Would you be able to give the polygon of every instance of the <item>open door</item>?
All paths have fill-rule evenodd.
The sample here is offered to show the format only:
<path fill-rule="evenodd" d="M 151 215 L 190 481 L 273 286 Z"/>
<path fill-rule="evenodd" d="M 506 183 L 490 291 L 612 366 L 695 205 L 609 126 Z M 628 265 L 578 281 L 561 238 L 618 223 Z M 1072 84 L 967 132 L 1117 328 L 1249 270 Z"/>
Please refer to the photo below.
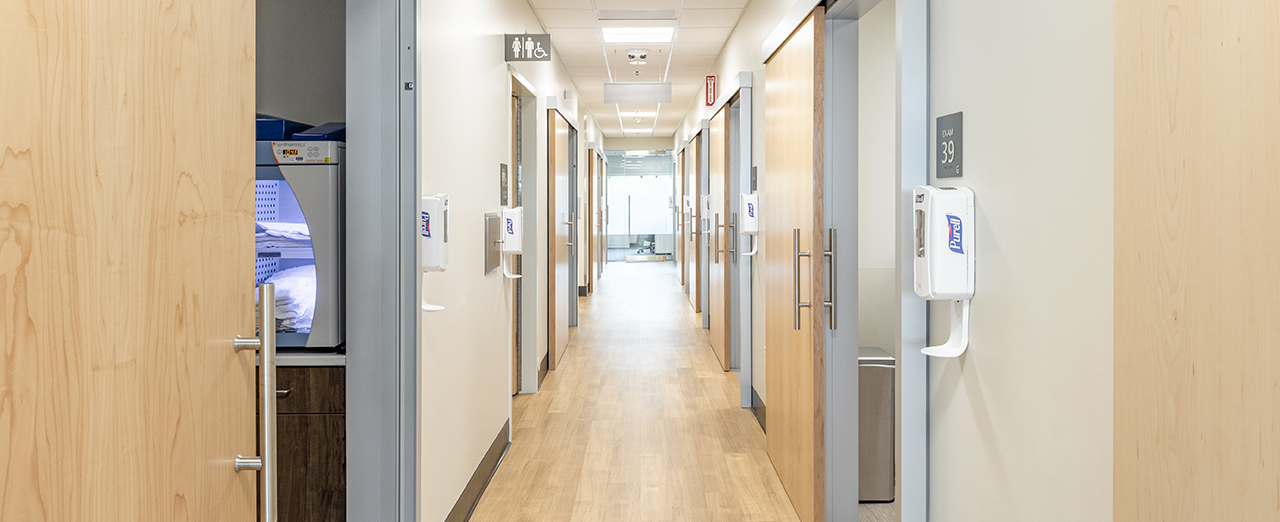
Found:
<path fill-rule="evenodd" d="M 691 140 L 686 148 L 688 189 L 694 204 L 694 214 L 692 220 L 693 227 L 690 231 L 686 247 L 691 251 L 688 276 L 690 283 L 689 297 L 695 313 L 702 313 L 703 289 L 702 272 L 704 235 L 707 227 L 706 220 L 710 218 L 705 213 L 700 195 L 704 192 L 705 188 L 702 184 L 699 167 L 701 160 L 701 141 L 704 136 L 700 133 Z"/>
<path fill-rule="evenodd" d="M 593 293 L 596 276 L 595 263 L 597 252 L 596 248 L 597 242 L 596 227 L 594 223 L 595 218 L 596 200 L 595 195 L 597 186 L 598 166 L 596 159 L 598 151 L 590 148 L 587 155 L 588 159 L 587 186 L 587 195 L 584 199 L 586 207 L 582 218 L 584 222 L 586 231 L 585 235 L 587 242 L 586 249 L 587 255 L 586 272 L 587 270 L 586 285 L 588 294 Z"/>
<path fill-rule="evenodd" d="M 731 346 L 729 332 L 729 312 L 728 269 L 730 252 L 728 246 L 733 239 L 730 234 L 727 194 L 729 119 L 727 115 L 729 106 L 725 105 L 711 120 L 708 137 L 709 153 L 709 180 L 707 193 L 710 200 L 710 218 L 711 222 L 708 267 L 708 306 L 706 312 L 709 316 L 709 339 L 712 349 L 725 371 L 731 370 Z"/>
<path fill-rule="evenodd" d="M 688 230 L 687 223 L 689 216 L 683 202 L 686 192 L 686 184 L 684 162 L 684 152 L 682 149 L 676 156 L 674 177 L 676 181 L 675 200 L 677 216 L 675 238 L 673 242 L 675 246 L 674 256 L 676 261 L 681 286 L 687 291 L 687 250 L 686 246 Z"/>
<path fill-rule="evenodd" d="M 548 110 L 548 133 L 549 139 L 548 162 L 548 221 L 550 229 L 548 235 L 548 297 L 550 301 L 548 308 L 549 343 L 548 368 L 552 370 L 556 369 L 567 348 L 570 322 L 570 300 L 577 301 L 576 292 L 570 293 L 570 288 L 576 288 L 576 281 L 572 276 L 572 260 L 570 251 L 574 246 L 572 240 L 573 235 L 572 208 L 570 197 L 571 170 L 570 125 L 557 110 Z"/>
<path fill-rule="evenodd" d="M 599 152 L 595 156 L 595 191 L 592 195 L 595 199 L 595 277 L 596 281 L 604 277 L 604 262 L 608 252 L 608 243 L 604 243 L 608 236 L 604 234 L 604 173 L 605 165 L 603 152 Z"/>
<path fill-rule="evenodd" d="M 766 375 L 768 395 L 767 450 L 801 522 L 825 521 L 824 354 L 824 304 L 823 206 L 822 193 L 824 169 L 823 130 L 824 35 L 823 8 L 819 6 L 766 62 L 767 81 L 765 87 L 766 168 L 760 182 L 762 203 L 768 210 L 762 213 L 765 242 L 763 276 L 766 288 Z"/>
<path fill-rule="evenodd" d="M 254 337 L 254 201 L 255 13 L 252 3 L 184 1 L 134 17 L 134 3 L 121 0 L 8 3 L 0 20 L 2 85 L 0 89 L 0 341 L 6 353 L 0 360 L 0 477 L 0 520 L 255 521 L 260 474 L 233 468 L 238 455 L 258 455 L 255 431 L 255 353 L 232 349 L 236 336 Z"/>

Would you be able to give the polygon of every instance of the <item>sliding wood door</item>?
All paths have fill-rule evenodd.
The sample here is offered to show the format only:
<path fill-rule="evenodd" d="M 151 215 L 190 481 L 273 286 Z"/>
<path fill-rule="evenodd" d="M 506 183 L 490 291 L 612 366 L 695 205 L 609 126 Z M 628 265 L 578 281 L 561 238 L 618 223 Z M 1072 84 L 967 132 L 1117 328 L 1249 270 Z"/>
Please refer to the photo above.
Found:
<path fill-rule="evenodd" d="M 163 6 L 120 0 L 47 0 L 4 3 L 0 13 L 0 235 L 0 475 L 0 521 L 254 521 L 259 473 L 233 471 L 236 455 L 255 455 L 255 352 L 235 352 L 231 345 L 237 335 L 254 337 L 254 3 L 176 0 Z"/>
<path fill-rule="evenodd" d="M 691 284 L 691 288 L 688 296 L 696 313 L 702 313 L 701 298 L 703 293 L 701 268 L 704 261 L 702 250 L 704 242 L 705 219 L 708 219 L 703 210 L 700 196 L 706 188 L 702 187 L 700 166 L 701 158 L 700 151 L 703 137 L 700 132 L 689 143 L 686 149 L 688 161 L 687 167 L 688 171 L 689 190 L 693 196 L 694 203 L 693 228 L 690 232 L 687 247 L 693 252 L 690 256 L 689 276 Z"/>
<path fill-rule="evenodd" d="M 570 156 L 570 124 L 556 109 L 548 110 L 548 133 L 549 139 L 548 162 L 548 284 L 549 344 L 548 367 L 554 371 L 567 350 L 569 331 L 570 299 L 577 299 L 576 292 L 569 292 L 571 287 L 576 288 L 577 283 L 571 279 L 571 251 L 573 247 L 572 204 L 570 200 L 571 164 L 573 160 Z"/>
<path fill-rule="evenodd" d="M 675 257 L 680 279 L 681 286 L 684 287 L 687 283 L 687 265 L 686 254 L 688 250 L 686 246 L 688 230 L 687 222 L 689 218 L 683 200 L 686 194 L 686 185 L 684 159 L 684 150 L 677 153 L 674 167 L 675 171 L 674 175 L 676 180 L 675 195 L 677 213 L 676 236 L 674 241 L 675 247 Z"/>
<path fill-rule="evenodd" d="M 767 61 L 765 91 L 766 165 L 760 185 L 765 242 L 763 274 L 767 294 L 766 309 L 767 449 L 801 522 L 824 521 L 824 456 L 823 421 L 824 416 L 823 339 L 824 317 L 822 309 L 824 281 L 822 248 L 823 126 L 823 10 L 820 6 Z M 815 252 L 814 256 L 800 257 L 799 252 Z M 799 302 L 814 303 L 801 309 Z"/>
<path fill-rule="evenodd" d="M 709 175 L 708 192 L 711 207 L 710 214 L 711 223 L 708 287 L 709 338 L 712 349 L 725 371 L 731 370 L 728 310 L 729 306 L 728 275 L 729 252 L 727 246 L 733 238 L 728 236 L 727 188 L 728 150 L 728 109 L 722 109 L 711 119 L 708 139 L 709 151 Z"/>
<path fill-rule="evenodd" d="M 594 231 L 595 239 L 595 265 L 593 269 L 597 280 L 602 277 L 604 265 L 607 259 L 607 237 L 604 222 L 605 194 L 604 189 L 606 177 L 606 162 L 603 154 L 597 154 L 595 159 L 596 167 L 595 190 L 593 197 L 596 202 L 595 223 Z"/>
<path fill-rule="evenodd" d="M 1274 0 L 1244 0 L 1229 2 L 1177 2 L 1166 0 L 1116 2 L 1115 173 L 1114 520 L 1127 522 L 1244 521 L 1280 520 L 1280 264 L 1280 207 L 1273 198 L 1280 190 L 1275 158 L 1280 136 L 1280 13 Z"/>
<path fill-rule="evenodd" d="M 586 282 L 588 296 L 593 292 L 596 276 L 594 268 L 596 253 L 595 247 L 596 239 L 594 222 L 595 218 L 595 200 L 596 178 L 598 174 L 598 166 L 596 160 L 596 153 L 595 149 L 589 149 L 587 155 L 587 195 L 584 199 L 586 207 L 581 221 L 585 227 L 585 233 L 581 235 L 586 239 Z"/>

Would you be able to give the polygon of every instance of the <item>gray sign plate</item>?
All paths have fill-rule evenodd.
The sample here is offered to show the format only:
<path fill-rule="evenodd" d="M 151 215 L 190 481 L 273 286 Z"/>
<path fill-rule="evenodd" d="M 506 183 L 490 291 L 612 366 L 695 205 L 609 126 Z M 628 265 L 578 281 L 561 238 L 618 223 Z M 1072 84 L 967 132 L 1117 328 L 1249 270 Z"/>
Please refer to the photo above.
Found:
<path fill-rule="evenodd" d="M 943 178 L 962 177 L 962 150 L 963 146 L 962 117 L 962 112 L 951 114 L 937 118 L 937 142 L 935 150 L 936 156 L 936 178 Z"/>
<path fill-rule="evenodd" d="M 526 61 L 550 61 L 551 49 L 551 34 L 505 34 L 504 47 L 505 61 L 509 62 Z"/>

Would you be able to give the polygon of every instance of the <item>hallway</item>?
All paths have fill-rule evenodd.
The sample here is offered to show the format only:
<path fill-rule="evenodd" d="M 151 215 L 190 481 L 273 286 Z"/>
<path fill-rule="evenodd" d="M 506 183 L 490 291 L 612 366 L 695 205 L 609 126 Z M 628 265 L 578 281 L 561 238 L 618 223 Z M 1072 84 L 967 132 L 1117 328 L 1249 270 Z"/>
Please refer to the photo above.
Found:
<path fill-rule="evenodd" d="M 581 326 L 572 330 L 570 347 L 560 368 L 548 375 L 539 394 L 514 396 L 512 446 L 475 509 L 472 521 L 791 521 L 797 519 L 765 450 L 765 436 L 750 411 L 738 407 L 739 384 L 733 374 L 721 371 L 698 319 L 680 290 L 675 267 L 667 263 L 610 263 L 593 297 L 581 299 Z"/>

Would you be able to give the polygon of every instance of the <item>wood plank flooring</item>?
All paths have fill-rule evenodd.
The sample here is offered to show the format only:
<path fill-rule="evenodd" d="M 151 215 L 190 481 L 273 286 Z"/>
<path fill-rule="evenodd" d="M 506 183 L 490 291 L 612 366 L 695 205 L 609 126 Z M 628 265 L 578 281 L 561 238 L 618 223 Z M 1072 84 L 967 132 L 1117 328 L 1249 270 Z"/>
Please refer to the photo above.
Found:
<path fill-rule="evenodd" d="M 658 521 L 725 522 L 799 521 L 765 450 L 765 436 L 749 411 L 738 407 L 739 383 L 734 373 L 723 371 L 709 345 L 706 332 L 681 291 L 677 269 L 670 263 L 609 263 L 593 297 L 580 299 L 580 326 L 571 330 L 568 350 L 559 368 L 549 373 L 539 394 L 513 397 L 513 443 L 471 517 L 474 522 Z M 890 505 L 875 506 L 870 514 L 864 505 L 862 520 L 878 522 L 897 518 Z"/>
<path fill-rule="evenodd" d="M 548 375 L 540 393 L 513 397 L 513 444 L 474 512 L 471 521 L 591 521 L 797 521 L 765 450 L 765 436 L 749 411 L 738 407 L 739 384 L 732 373 L 723 372 L 709 346 L 707 338 L 679 287 L 678 272 L 668 263 L 609 263 L 593 297 L 580 300 L 580 326 L 572 330 L 569 349 L 559 368 Z"/>

